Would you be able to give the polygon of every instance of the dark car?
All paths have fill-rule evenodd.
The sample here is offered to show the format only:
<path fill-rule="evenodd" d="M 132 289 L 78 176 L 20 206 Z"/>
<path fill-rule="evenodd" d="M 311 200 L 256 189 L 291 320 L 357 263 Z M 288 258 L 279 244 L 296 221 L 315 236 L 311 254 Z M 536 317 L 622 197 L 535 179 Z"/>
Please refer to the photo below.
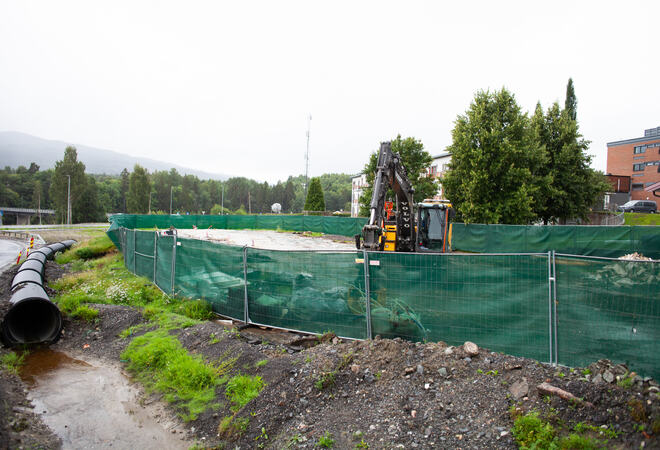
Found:
<path fill-rule="evenodd" d="M 618 207 L 619 210 L 625 212 L 634 212 L 653 213 L 657 213 L 657 205 L 655 201 L 643 200 L 632 200 Z"/>

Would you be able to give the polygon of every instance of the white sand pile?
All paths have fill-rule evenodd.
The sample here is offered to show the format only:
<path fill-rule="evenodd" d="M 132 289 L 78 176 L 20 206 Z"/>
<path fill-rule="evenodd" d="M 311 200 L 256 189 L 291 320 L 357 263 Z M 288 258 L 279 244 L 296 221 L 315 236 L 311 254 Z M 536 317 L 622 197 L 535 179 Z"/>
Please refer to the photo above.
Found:
<path fill-rule="evenodd" d="M 346 242 L 337 242 L 324 237 L 314 237 L 297 234 L 264 230 L 235 230 L 213 229 L 177 229 L 179 237 L 203 240 L 224 244 L 274 250 L 356 250 L 350 238 L 346 237 Z"/>

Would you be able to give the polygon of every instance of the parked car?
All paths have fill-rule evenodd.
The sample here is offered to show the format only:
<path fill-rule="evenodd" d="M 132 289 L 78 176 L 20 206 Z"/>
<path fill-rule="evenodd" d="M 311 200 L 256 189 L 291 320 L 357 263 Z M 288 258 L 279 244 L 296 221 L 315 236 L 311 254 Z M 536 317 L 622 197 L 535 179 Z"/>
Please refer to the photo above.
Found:
<path fill-rule="evenodd" d="M 657 213 L 657 205 L 655 201 L 643 200 L 632 200 L 618 207 L 618 211 L 629 212 Z"/>

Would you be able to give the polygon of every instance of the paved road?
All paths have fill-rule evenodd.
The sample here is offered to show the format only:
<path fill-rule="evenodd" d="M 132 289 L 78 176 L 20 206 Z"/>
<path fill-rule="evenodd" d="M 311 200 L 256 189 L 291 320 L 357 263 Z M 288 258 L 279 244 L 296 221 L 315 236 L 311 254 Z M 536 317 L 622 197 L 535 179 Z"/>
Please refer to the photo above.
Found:
<path fill-rule="evenodd" d="M 8 240 L 0 239 L 0 274 L 7 268 L 16 261 L 19 251 L 24 251 L 26 247 L 24 243 Z"/>

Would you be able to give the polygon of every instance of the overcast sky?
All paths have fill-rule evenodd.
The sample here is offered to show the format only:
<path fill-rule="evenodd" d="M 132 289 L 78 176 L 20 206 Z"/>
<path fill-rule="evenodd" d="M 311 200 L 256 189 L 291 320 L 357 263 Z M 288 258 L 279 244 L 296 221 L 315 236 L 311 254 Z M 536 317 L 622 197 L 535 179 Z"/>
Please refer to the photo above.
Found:
<path fill-rule="evenodd" d="M 476 91 L 505 87 L 513 92 L 523 109 L 531 112 L 539 99 L 545 107 L 558 100 L 563 107 L 567 79 L 573 77 L 578 101 L 578 118 L 584 137 L 592 141 L 593 167 L 605 170 L 606 142 L 642 136 L 645 128 L 660 126 L 660 39 L 657 22 L 660 12 L 659 1 L 519 1 L 448 2 L 276 1 L 22 1 L 0 0 L 0 131 L 11 130 L 158 159 L 198 169 L 273 182 L 303 172 L 308 117 L 311 113 L 310 176 L 331 172 L 358 173 L 380 142 L 400 135 L 418 137 L 432 155 L 443 152 L 450 143 L 455 117 L 466 111 Z"/>

